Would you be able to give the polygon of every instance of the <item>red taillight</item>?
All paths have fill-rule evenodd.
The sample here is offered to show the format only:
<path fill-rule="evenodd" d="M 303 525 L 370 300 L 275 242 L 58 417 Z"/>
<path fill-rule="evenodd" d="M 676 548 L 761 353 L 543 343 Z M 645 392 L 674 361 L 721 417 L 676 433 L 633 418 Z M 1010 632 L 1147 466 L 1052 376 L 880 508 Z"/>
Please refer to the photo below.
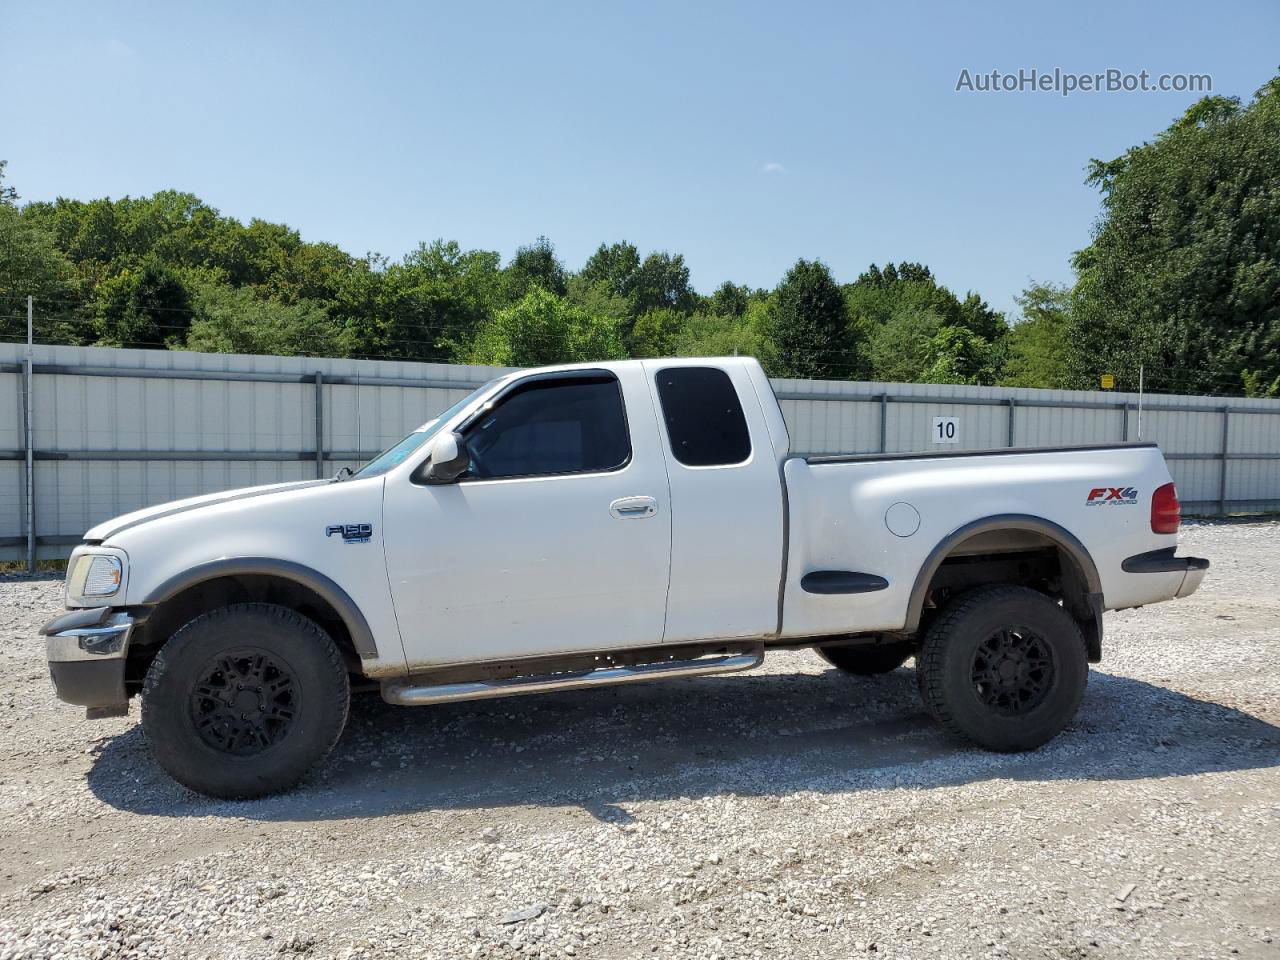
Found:
<path fill-rule="evenodd" d="M 1153 494 L 1151 504 L 1151 531 L 1158 534 L 1177 534 L 1180 522 L 1180 505 L 1174 483 L 1168 483 L 1158 488 Z"/>

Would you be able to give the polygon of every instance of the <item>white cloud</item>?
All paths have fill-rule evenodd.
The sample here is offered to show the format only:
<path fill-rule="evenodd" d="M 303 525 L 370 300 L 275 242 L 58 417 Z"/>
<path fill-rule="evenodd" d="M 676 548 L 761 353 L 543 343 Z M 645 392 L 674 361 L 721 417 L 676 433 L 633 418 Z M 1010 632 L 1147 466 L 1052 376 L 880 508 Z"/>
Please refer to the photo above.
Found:
<path fill-rule="evenodd" d="M 761 171 L 766 174 L 775 174 L 784 172 L 785 169 L 782 163 L 775 162 L 767 162 L 762 166 Z"/>

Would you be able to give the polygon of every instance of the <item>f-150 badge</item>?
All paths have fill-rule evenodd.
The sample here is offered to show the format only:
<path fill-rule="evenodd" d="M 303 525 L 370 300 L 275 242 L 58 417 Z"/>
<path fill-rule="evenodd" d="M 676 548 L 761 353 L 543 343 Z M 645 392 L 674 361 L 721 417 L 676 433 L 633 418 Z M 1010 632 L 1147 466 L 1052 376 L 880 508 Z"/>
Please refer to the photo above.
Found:
<path fill-rule="evenodd" d="M 326 528 L 326 538 L 338 533 L 346 544 L 369 543 L 372 533 L 372 525 L 367 523 L 349 524 L 331 525 Z"/>

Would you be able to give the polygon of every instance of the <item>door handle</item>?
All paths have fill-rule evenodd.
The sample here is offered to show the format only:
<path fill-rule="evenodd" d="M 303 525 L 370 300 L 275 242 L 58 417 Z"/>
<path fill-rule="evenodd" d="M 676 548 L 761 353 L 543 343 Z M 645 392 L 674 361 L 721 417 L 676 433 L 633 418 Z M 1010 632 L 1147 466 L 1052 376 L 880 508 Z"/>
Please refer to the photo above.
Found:
<path fill-rule="evenodd" d="M 633 496 L 613 500 L 610 505 L 610 513 L 617 519 L 637 519 L 649 517 L 655 515 L 657 511 L 657 502 L 654 498 L 646 496 Z"/>

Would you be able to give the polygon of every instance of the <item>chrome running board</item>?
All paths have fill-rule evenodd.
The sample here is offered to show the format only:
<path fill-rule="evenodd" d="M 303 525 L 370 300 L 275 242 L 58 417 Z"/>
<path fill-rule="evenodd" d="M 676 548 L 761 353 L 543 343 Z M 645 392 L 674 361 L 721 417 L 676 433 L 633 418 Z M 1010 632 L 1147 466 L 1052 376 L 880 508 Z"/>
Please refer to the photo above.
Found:
<path fill-rule="evenodd" d="M 436 684 L 411 680 L 383 681 L 382 696 L 386 702 L 397 705 L 422 705 L 494 698 L 613 685 L 635 682 L 736 672 L 754 668 L 763 661 L 763 645 L 756 645 L 742 652 L 722 654 L 681 661 L 671 661 L 570 672 L 492 680 Z"/>

